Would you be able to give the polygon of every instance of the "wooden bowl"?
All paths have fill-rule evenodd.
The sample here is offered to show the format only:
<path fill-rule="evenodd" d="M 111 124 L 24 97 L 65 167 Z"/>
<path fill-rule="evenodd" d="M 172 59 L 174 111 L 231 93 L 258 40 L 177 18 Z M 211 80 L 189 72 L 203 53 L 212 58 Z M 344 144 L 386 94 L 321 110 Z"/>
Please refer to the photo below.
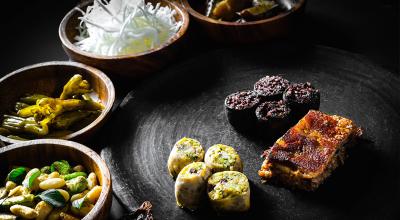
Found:
<path fill-rule="evenodd" d="M 107 74 L 116 74 L 120 76 L 132 78 L 141 78 L 160 70 L 168 63 L 174 60 L 179 49 L 184 35 L 185 34 L 189 24 L 189 15 L 179 4 L 165 0 L 146 0 L 154 4 L 160 3 L 163 6 L 168 6 L 176 11 L 175 19 L 178 21 L 182 21 L 182 25 L 179 31 L 167 41 L 158 47 L 152 49 L 141 53 L 130 55 L 109 56 L 99 55 L 84 51 L 74 45 L 75 40 L 73 39 L 78 35 L 78 31 L 76 28 L 79 23 L 78 17 L 82 15 L 78 10 L 74 9 L 68 12 L 62 21 L 59 27 L 59 34 L 64 50 L 72 60 L 87 64 L 98 68 L 102 70 Z M 84 10 L 88 6 L 93 4 L 93 1 L 89 1 L 76 6 Z"/>
<path fill-rule="evenodd" d="M 289 36 L 298 22 L 299 16 L 304 10 L 306 0 L 296 0 L 297 2 L 290 11 L 279 14 L 273 17 L 261 20 L 247 22 L 243 23 L 229 22 L 212 19 L 202 14 L 201 12 L 205 11 L 205 0 L 181 0 L 183 5 L 199 27 L 199 31 L 204 32 L 204 34 L 216 42 L 241 44 L 263 42 L 273 39 Z"/>
<path fill-rule="evenodd" d="M 66 160 L 74 164 L 82 164 L 86 169 L 95 173 L 102 187 L 102 191 L 100 196 L 94 207 L 83 219 L 87 220 L 92 219 L 107 219 L 108 214 L 112 203 L 111 180 L 111 176 L 108 167 L 97 153 L 85 146 L 75 142 L 63 140 L 49 139 L 44 139 L 40 140 L 33 140 L 10 145 L 2 148 L 0 148 L 0 176 L 1 180 L 5 179 L 12 166 L 25 166 L 30 168 L 48 165 L 57 160 Z"/>
<path fill-rule="evenodd" d="M 61 94 L 64 84 L 75 74 L 80 74 L 90 83 L 91 87 L 98 95 L 105 108 L 95 120 L 81 129 L 60 138 L 63 139 L 83 141 L 90 137 L 97 129 L 101 127 L 109 115 L 111 111 L 115 98 L 115 90 L 112 82 L 104 73 L 97 69 L 86 65 L 74 62 L 53 61 L 53 62 L 40 63 L 19 69 L 7 75 L 0 79 L 0 120 L 3 114 L 8 112 L 13 109 L 16 101 L 27 93 L 38 93 L 47 95 L 53 97 L 57 97 Z M 0 140 L 7 143 L 17 143 L 22 141 L 11 139 L 4 136 L 0 135 Z"/>

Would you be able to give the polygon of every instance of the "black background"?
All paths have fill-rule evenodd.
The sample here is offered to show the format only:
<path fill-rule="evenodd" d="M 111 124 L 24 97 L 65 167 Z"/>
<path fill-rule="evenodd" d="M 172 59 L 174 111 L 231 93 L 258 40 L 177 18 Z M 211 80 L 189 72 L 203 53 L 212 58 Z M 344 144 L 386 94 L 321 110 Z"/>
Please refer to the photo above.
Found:
<path fill-rule="evenodd" d="M 302 33 L 296 36 L 296 42 L 306 45 L 317 44 L 334 47 L 361 54 L 374 63 L 388 70 L 394 74 L 399 76 L 399 9 L 398 0 L 308 0 L 303 23 L 300 27 Z M 0 40 L 0 76 L 27 65 L 54 60 L 68 60 L 63 50 L 58 35 L 58 26 L 64 15 L 80 1 L 74 0 L 62 0 L 58 1 L 42 0 L 35 1 L 8 1 L 2 5 L 0 15 L 0 25 L 1 29 Z M 123 212 L 114 200 L 112 212 L 112 217 L 118 216 Z M 195 49 L 187 55 L 191 56 L 197 54 Z M 194 47 L 200 49 L 203 45 Z"/>
<path fill-rule="evenodd" d="M 300 40 L 306 44 L 313 43 L 334 47 L 365 55 L 369 59 L 395 73 L 399 73 L 399 9 L 398 0 L 308 0 L 304 22 L 301 33 Z M 1 41 L 0 45 L 1 57 L 0 74 L 4 74 L 21 67 L 34 63 L 52 60 L 63 60 L 68 59 L 61 47 L 58 35 L 58 26 L 64 15 L 77 4 L 79 0 L 64 0 L 60 1 L 38 0 L 36 1 L 9 1 L 1 7 L 0 19 L 1 35 Z"/>

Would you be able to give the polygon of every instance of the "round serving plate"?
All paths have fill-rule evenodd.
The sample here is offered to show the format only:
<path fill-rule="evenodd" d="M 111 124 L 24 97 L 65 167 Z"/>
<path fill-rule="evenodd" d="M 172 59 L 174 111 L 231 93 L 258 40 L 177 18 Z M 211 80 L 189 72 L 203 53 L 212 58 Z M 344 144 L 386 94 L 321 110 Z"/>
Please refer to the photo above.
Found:
<path fill-rule="evenodd" d="M 207 150 L 212 144 L 223 143 L 236 148 L 244 163 L 244 172 L 250 180 L 251 192 L 251 210 L 245 214 L 231 216 L 227 218 L 252 219 L 299 219 L 374 218 L 398 218 L 397 205 L 399 201 L 399 171 L 400 163 L 398 146 L 400 142 L 400 116 L 398 110 L 400 106 L 400 81 L 398 77 L 372 64 L 360 56 L 330 48 L 317 46 L 306 49 L 293 47 L 223 49 L 201 55 L 174 65 L 158 76 L 147 81 L 139 88 L 128 94 L 121 104 L 107 130 L 108 134 L 104 141 L 106 146 L 101 153 L 113 174 L 113 189 L 115 194 L 125 207 L 132 210 L 144 201 L 149 200 L 153 205 L 153 214 L 156 218 L 169 219 L 209 219 L 224 218 L 216 214 L 207 203 L 198 212 L 191 212 L 177 207 L 174 196 L 174 182 L 167 172 L 167 160 L 174 143 L 184 136 L 198 139 Z M 229 94 L 242 89 L 250 89 L 257 80 L 267 74 L 279 74 L 293 82 L 310 82 L 321 91 L 321 111 L 348 117 L 364 129 L 363 139 L 349 153 L 344 165 L 333 172 L 331 176 L 314 192 L 298 191 L 262 183 L 257 173 L 263 160 L 259 155 L 275 141 L 254 135 L 246 135 L 237 131 L 228 123 L 223 106 L 225 97 Z"/>

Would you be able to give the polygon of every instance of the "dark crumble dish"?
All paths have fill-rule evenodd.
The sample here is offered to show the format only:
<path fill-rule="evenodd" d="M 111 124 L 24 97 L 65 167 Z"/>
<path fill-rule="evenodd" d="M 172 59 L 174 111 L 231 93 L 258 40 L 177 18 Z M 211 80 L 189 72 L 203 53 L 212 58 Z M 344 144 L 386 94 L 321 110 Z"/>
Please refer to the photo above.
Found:
<path fill-rule="evenodd" d="M 229 121 L 232 125 L 239 129 L 247 129 L 253 127 L 256 121 L 255 111 L 260 102 L 260 100 L 255 92 L 251 90 L 245 90 L 243 91 L 239 91 L 229 95 L 226 97 L 224 105 L 226 114 Z"/>
<path fill-rule="evenodd" d="M 255 106 L 259 104 L 259 99 L 254 91 L 249 90 L 246 90 L 242 91 L 236 92 L 226 97 L 225 103 L 226 107 L 233 110 L 241 110 L 254 108 Z"/>
<path fill-rule="evenodd" d="M 283 95 L 283 94 L 286 89 L 290 84 L 290 82 L 286 79 L 280 76 L 270 76 L 268 75 L 258 80 L 254 85 L 254 90 L 257 94 L 259 98 L 260 97 L 261 101 L 272 101 L 276 100 L 277 101 L 282 99 Z"/>
<path fill-rule="evenodd" d="M 317 189 L 322 182 L 329 176 L 334 169 L 343 164 L 346 154 L 346 148 L 353 144 L 358 137 L 362 135 L 362 130 L 358 127 L 350 119 L 335 115 L 330 115 L 314 110 L 310 110 L 295 126 L 290 129 L 280 138 L 275 143 L 272 147 L 263 154 L 265 158 L 261 168 L 258 173 L 263 180 L 277 182 L 289 187 L 311 191 Z"/>
<path fill-rule="evenodd" d="M 289 105 L 293 110 L 296 114 L 298 120 L 303 117 L 308 111 L 312 109 L 314 110 L 318 110 L 320 105 L 320 91 L 312 86 L 310 82 L 304 83 L 297 83 L 289 85 L 285 91 L 283 95 L 283 101 Z"/>
<path fill-rule="evenodd" d="M 278 101 L 273 101 L 265 102 L 258 106 L 255 113 L 257 118 L 257 122 L 258 128 L 264 134 L 273 132 L 275 130 L 281 134 L 285 131 L 290 127 L 291 119 L 291 111 L 290 107 L 285 104 L 282 100 Z"/>

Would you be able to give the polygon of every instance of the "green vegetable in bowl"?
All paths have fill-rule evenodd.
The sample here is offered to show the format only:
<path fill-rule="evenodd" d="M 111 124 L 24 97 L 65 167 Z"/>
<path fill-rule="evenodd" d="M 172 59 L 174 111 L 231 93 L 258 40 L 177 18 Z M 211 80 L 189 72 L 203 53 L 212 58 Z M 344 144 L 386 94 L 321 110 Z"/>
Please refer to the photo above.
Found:
<path fill-rule="evenodd" d="M 70 180 L 80 176 L 82 176 L 86 178 L 87 176 L 88 175 L 84 172 L 76 172 L 68 174 L 63 177 L 65 181 L 66 180 Z"/>
<path fill-rule="evenodd" d="M 79 193 L 84 191 L 84 190 L 88 188 L 88 182 L 86 178 L 82 176 L 79 176 L 70 180 L 66 181 L 66 185 L 69 191 L 73 194 Z"/>
<path fill-rule="evenodd" d="M 24 97 L 20 98 L 21 103 L 26 104 L 29 106 L 29 105 L 33 105 L 36 104 L 37 101 L 43 98 L 47 98 L 49 97 L 41 94 L 31 94 L 33 95 L 28 95 Z"/>
<path fill-rule="evenodd" d="M 41 94 L 31 94 L 23 97 L 14 104 L 14 112 L 3 115 L 0 127 L 0 134 L 18 140 L 22 140 L 45 137 L 54 137 L 62 131 L 66 131 L 71 128 L 78 129 L 89 122 L 89 120 L 99 115 L 104 108 L 102 104 L 93 100 L 90 95 L 92 95 L 89 82 L 83 79 L 82 75 L 76 74 L 65 85 L 59 98 L 54 98 Z"/>
<path fill-rule="evenodd" d="M 98 114 L 98 112 L 94 111 L 85 111 L 77 110 L 79 111 L 67 112 L 59 116 L 54 119 L 54 127 L 58 129 L 67 129 L 72 125 L 78 122 L 91 115 L 92 114 Z"/>
<path fill-rule="evenodd" d="M 88 81 L 85 80 L 84 81 L 82 76 L 78 74 L 76 74 L 70 79 L 64 87 L 63 90 L 62 94 L 60 95 L 60 99 L 65 99 L 72 98 L 72 96 L 76 95 L 80 95 L 91 92 L 90 87 L 90 83 L 89 85 Z"/>
<path fill-rule="evenodd" d="M 45 166 L 41 168 L 35 168 L 17 167 L 11 170 L 7 177 L 5 186 L 0 188 L 0 220 L 7 219 L 77 219 L 85 217 L 95 205 L 100 196 L 102 187 L 98 185 L 97 176 L 93 173 L 87 174 L 82 171 L 87 170 L 81 165 L 77 165 L 72 168 L 69 162 L 65 160 L 54 161 L 50 166 Z"/>
<path fill-rule="evenodd" d="M 7 179 L 8 180 L 18 184 L 20 184 L 23 180 L 27 172 L 27 169 L 24 167 L 18 167 L 14 169 L 8 174 Z"/>
<path fill-rule="evenodd" d="M 0 200 L 0 208 L 8 208 L 12 206 L 13 205 L 21 205 L 30 206 L 33 204 L 35 196 L 32 194 L 25 194 L 27 195 L 22 195 L 10 197 L 5 198 Z"/>
<path fill-rule="evenodd" d="M 66 204 L 65 198 L 63 196 L 58 190 L 54 189 L 49 189 L 51 190 L 47 190 L 38 195 L 39 198 L 44 201 L 56 208 L 64 207 Z"/>
<path fill-rule="evenodd" d="M 56 171 L 60 173 L 61 175 L 65 175 L 69 174 L 71 170 L 71 166 L 69 165 L 68 161 L 62 160 L 58 161 L 55 161 L 50 167 L 50 172 L 54 172 Z"/>
<path fill-rule="evenodd" d="M 22 183 L 23 186 L 28 189 L 33 190 L 34 190 L 34 186 L 36 185 L 36 190 L 38 185 L 37 182 L 35 182 L 40 175 L 41 173 L 39 169 L 37 168 L 33 168 L 35 169 L 30 170 L 27 174 L 25 178 Z"/>
<path fill-rule="evenodd" d="M 16 102 L 15 107 L 14 105 L 14 110 L 17 112 L 22 109 L 29 107 L 29 104 L 28 104 L 21 102 Z"/>

